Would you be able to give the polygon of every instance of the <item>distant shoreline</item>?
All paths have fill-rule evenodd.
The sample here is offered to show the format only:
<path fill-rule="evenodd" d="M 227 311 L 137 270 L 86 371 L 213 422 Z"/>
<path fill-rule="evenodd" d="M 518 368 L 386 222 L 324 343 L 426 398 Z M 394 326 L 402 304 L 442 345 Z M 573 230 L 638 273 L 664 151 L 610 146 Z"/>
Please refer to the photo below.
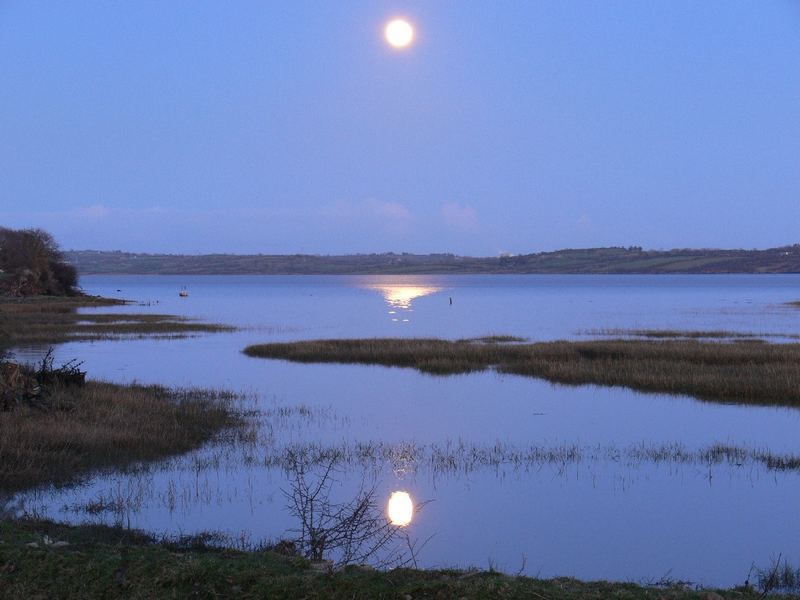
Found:
<path fill-rule="evenodd" d="M 618 247 L 563 250 L 530 254 L 493 257 L 473 257 L 450 254 L 432 254 L 424 255 L 405 253 L 334 255 L 264 255 L 211 254 L 197 255 L 158 254 L 84 250 L 64 252 L 64 257 L 83 275 L 113 275 L 138 274 L 159 275 L 347 275 L 538 274 L 721 274 L 800 273 L 800 244 L 762 250 L 677 249 L 673 250 L 644 250 L 639 247 Z"/>

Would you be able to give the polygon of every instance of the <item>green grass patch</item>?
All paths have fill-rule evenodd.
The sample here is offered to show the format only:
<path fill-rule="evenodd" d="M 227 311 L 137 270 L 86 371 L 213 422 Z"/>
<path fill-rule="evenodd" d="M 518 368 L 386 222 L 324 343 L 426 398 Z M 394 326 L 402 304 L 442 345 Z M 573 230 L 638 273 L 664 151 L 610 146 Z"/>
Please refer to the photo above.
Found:
<path fill-rule="evenodd" d="M 328 572 L 312 569 L 310 563 L 300 558 L 284 556 L 267 548 L 251 551 L 241 551 L 175 541 L 160 542 L 147 535 L 122 529 L 97 526 L 74 527 L 34 521 L 0 522 L 0 598 L 18 599 L 23 598 L 236 598 L 376 600 L 381 599 L 509 599 L 518 598 L 556 600 L 593 599 L 641 600 L 648 599 L 697 600 L 765 597 L 750 589 L 724 590 L 697 590 L 678 585 L 649 586 L 630 583 L 582 582 L 569 578 L 539 579 L 506 575 L 494 571 L 430 570 L 398 569 L 386 572 L 357 567 Z"/>

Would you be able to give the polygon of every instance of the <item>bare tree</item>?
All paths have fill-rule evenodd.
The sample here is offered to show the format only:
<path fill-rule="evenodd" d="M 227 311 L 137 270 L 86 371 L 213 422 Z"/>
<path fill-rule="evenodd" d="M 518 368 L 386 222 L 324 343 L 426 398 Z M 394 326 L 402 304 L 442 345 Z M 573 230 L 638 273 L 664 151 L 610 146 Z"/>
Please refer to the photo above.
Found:
<path fill-rule="evenodd" d="M 337 482 L 335 478 L 334 459 L 323 466 L 312 466 L 294 454 L 289 457 L 289 472 L 292 477 L 290 490 L 283 490 L 289 511 L 299 520 L 299 528 L 291 531 L 297 535 L 294 541 L 300 554 L 314 561 L 332 560 L 337 566 L 352 564 L 370 564 L 379 568 L 389 568 L 416 564 L 416 555 L 424 545 L 412 541 L 406 528 L 391 523 L 376 503 L 376 485 L 367 485 L 363 479 L 356 494 L 352 499 L 341 502 L 331 501 L 332 486 Z"/>

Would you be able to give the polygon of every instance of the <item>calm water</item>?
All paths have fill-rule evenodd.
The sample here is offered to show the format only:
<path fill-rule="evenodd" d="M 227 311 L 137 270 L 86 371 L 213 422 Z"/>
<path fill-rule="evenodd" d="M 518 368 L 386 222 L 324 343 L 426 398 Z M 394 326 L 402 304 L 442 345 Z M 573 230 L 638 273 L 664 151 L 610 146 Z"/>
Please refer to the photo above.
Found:
<path fill-rule="evenodd" d="M 80 358 L 91 376 L 115 381 L 220 387 L 245 392 L 262 414 L 257 443 L 211 446 L 144 472 L 99 475 L 78 488 L 30 494 L 19 499 L 26 510 L 65 520 L 119 522 L 159 532 L 191 532 L 213 529 L 255 540 L 280 538 L 297 525 L 285 507 L 289 476 L 276 462 L 287 449 L 337 449 L 345 459 L 337 465 L 335 493 L 347 498 L 362 481 L 375 482 L 383 498 L 396 489 L 407 490 L 418 501 L 430 500 L 408 529 L 417 540 L 434 536 L 417 557 L 423 566 L 489 566 L 516 572 L 524 560 L 531 574 L 639 580 L 664 576 L 726 586 L 743 582 L 753 561 L 764 564 L 779 553 L 800 562 L 800 474 L 772 472 L 754 462 L 710 464 L 698 460 L 642 456 L 641 449 L 679 448 L 686 456 L 719 443 L 779 453 L 799 452 L 800 411 L 710 404 L 688 398 L 641 394 L 621 389 L 555 386 L 539 380 L 487 373 L 435 378 L 409 370 L 362 366 L 302 365 L 246 357 L 240 352 L 247 344 L 273 340 L 378 336 L 472 337 L 494 333 L 541 339 L 585 339 L 605 328 L 719 329 L 765 333 L 800 333 L 800 312 L 782 304 L 800 298 L 799 276 L 647 276 L 195 277 L 95 276 L 80 281 L 89 293 L 134 299 L 147 305 L 110 310 L 172 313 L 240 326 L 240 331 L 179 340 L 140 340 L 67 344 L 57 348 L 57 360 Z M 99 500 L 116 502 L 114 510 L 91 516 L 75 508 Z M 42 348 L 21 348 L 19 357 L 37 359 Z M 176 296 L 183 284 L 191 290 L 189 299 Z"/>

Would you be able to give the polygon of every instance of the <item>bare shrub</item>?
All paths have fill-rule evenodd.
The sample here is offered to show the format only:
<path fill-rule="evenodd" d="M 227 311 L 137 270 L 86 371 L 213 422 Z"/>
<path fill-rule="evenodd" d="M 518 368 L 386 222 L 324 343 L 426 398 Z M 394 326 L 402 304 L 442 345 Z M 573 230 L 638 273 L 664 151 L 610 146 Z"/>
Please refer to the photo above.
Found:
<path fill-rule="evenodd" d="M 335 476 L 334 459 L 322 466 L 314 466 L 294 455 L 289 458 L 288 471 L 291 477 L 291 490 L 283 490 L 290 513 L 299 520 L 299 528 L 291 532 L 297 535 L 293 542 L 299 554 L 315 562 L 331 560 L 332 564 L 340 567 L 352 564 L 370 564 L 378 568 L 386 568 L 416 565 L 416 554 L 424 545 L 412 541 L 406 528 L 391 523 L 377 504 L 375 485 L 367 485 L 363 480 L 355 496 L 348 500 L 336 502 L 331 499 L 334 486 L 337 482 Z"/>
<path fill-rule="evenodd" d="M 755 568 L 755 573 L 759 588 L 762 593 L 762 598 L 772 593 L 782 593 L 787 594 L 800 592 L 800 568 L 795 568 L 789 564 L 787 560 L 782 558 L 782 555 L 778 555 L 777 559 L 773 559 L 772 564 L 766 569 Z"/>

